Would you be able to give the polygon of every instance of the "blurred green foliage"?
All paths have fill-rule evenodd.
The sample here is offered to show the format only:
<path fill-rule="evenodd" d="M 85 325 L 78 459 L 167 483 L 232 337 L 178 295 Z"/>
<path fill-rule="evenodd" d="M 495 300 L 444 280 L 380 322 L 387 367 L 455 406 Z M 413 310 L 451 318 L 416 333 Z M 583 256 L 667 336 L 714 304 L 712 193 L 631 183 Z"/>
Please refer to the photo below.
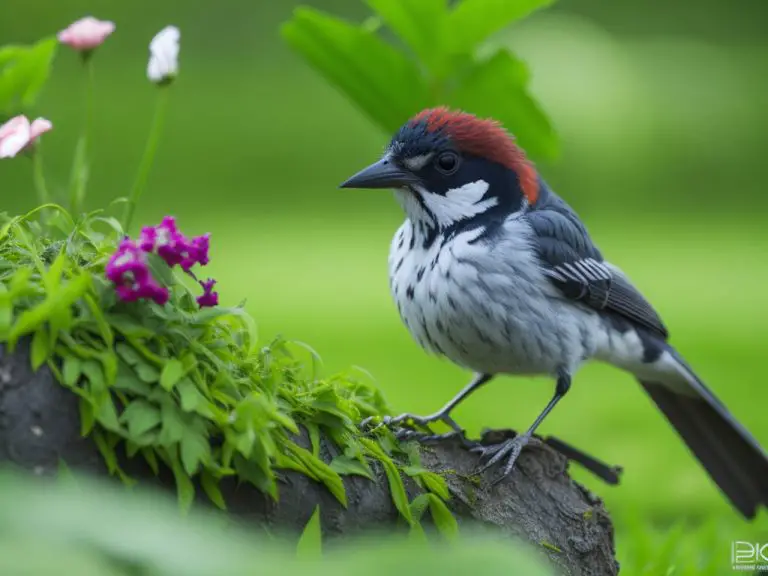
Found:
<path fill-rule="evenodd" d="M 16 45 L 8 45 L 0 47 L 0 120 L 12 116 L 16 111 L 28 109 L 33 106 L 50 73 L 52 63 L 58 47 L 57 39 L 53 38 L 45 38 L 32 45 L 28 46 Z"/>
<path fill-rule="evenodd" d="M 138 489 L 129 494 L 84 477 L 74 477 L 68 482 L 31 481 L 5 472 L 0 478 L 0 573 L 9 575 L 114 576 L 242 576 L 253 574 L 279 574 L 289 576 L 311 573 L 320 576 L 390 575 L 399 571 L 420 574 L 434 570 L 444 574 L 467 574 L 482 565 L 484 573 L 542 576 L 552 573 L 539 557 L 512 542 L 467 536 L 458 546 L 387 534 L 375 534 L 353 539 L 326 552 L 324 562 L 317 562 L 319 522 L 314 514 L 308 525 L 313 533 L 313 553 L 308 553 L 309 538 L 303 540 L 300 555 L 287 543 L 241 527 L 219 515 L 194 511 L 182 519 L 166 496 Z"/>
<path fill-rule="evenodd" d="M 509 2 L 494 0 L 462 0 L 449 7 L 445 0 L 367 0 L 376 14 L 358 26 L 319 11 L 305 7 L 297 9 L 292 18 L 282 29 L 283 38 L 332 83 L 338 87 L 375 122 L 388 133 L 392 133 L 410 117 L 424 108 L 445 105 L 470 110 L 477 114 L 495 118 L 515 134 L 521 145 L 535 158 L 553 158 L 557 153 L 557 139 L 549 121 L 528 91 L 529 73 L 525 65 L 505 48 L 499 47 L 479 59 L 478 48 L 494 33 L 553 0 L 520 0 Z M 386 42 L 378 33 L 383 22 L 395 36 L 397 45 Z"/>

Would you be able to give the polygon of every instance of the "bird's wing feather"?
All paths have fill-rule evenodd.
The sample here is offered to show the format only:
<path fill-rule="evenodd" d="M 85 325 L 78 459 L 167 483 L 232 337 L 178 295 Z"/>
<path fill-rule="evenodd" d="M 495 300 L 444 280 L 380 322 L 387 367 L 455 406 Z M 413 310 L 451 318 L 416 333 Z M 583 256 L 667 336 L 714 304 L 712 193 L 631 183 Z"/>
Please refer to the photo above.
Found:
<path fill-rule="evenodd" d="M 527 216 L 537 240 L 538 255 L 545 274 L 565 297 L 584 303 L 594 309 L 612 312 L 666 339 L 668 332 L 657 312 L 619 269 L 604 261 L 600 252 L 592 242 L 585 228 L 573 214 L 563 210 L 533 210 Z"/>

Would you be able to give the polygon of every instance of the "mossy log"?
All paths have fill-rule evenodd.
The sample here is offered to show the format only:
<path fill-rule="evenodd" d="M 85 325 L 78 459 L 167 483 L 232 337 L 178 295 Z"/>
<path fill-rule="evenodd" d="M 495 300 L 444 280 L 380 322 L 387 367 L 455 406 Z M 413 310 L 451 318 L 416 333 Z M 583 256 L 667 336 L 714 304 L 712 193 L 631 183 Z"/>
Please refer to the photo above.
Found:
<path fill-rule="evenodd" d="M 602 502 L 567 475 L 568 458 L 545 443 L 535 442 L 521 454 L 514 473 L 496 485 L 492 485 L 493 472 L 481 477 L 473 475 L 478 466 L 477 456 L 467 451 L 457 442 L 445 442 L 438 445 L 422 448 L 422 465 L 429 470 L 443 474 L 453 495 L 450 505 L 461 526 L 473 524 L 533 543 L 562 573 L 574 575 L 612 575 L 617 573 L 612 524 Z M 106 475 L 106 466 L 95 444 L 80 435 L 78 398 L 58 383 L 48 369 L 31 371 L 28 347 L 21 344 L 13 354 L 5 354 L 0 345 L 0 459 L 39 475 L 55 475 L 63 460 L 70 469 Z M 373 464 L 377 482 L 355 476 L 344 476 L 348 505 L 346 509 L 320 484 L 298 473 L 282 473 L 278 503 L 248 484 L 224 481 L 221 488 L 231 514 L 279 531 L 299 533 L 319 503 L 323 531 L 326 536 L 356 535 L 367 529 L 402 526 L 402 521 L 392 501 L 384 470 Z M 134 478 L 173 489 L 173 476 L 166 470 L 157 477 L 138 459 L 124 461 L 124 470 Z M 333 457 L 332 448 L 325 442 L 321 454 L 327 462 Z M 418 487 L 406 478 L 406 487 L 412 498 L 418 493 Z"/>

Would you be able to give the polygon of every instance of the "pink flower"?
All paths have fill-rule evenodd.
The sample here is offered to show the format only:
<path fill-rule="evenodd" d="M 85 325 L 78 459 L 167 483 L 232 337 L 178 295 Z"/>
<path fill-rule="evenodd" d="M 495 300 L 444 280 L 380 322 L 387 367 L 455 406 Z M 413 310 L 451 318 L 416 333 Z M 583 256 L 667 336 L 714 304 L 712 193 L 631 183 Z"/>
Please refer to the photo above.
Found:
<path fill-rule="evenodd" d="M 21 115 L 13 118 L 0 127 L 0 158 L 11 158 L 31 146 L 40 135 L 52 129 L 51 122 L 43 118 L 38 118 L 31 123 L 26 116 Z"/>
<path fill-rule="evenodd" d="M 207 279 L 209 280 L 199 282 L 204 291 L 204 294 L 196 298 L 197 303 L 201 308 L 208 307 L 213 307 L 218 305 L 218 292 L 212 292 L 213 288 L 217 281 L 213 279 Z"/>
<path fill-rule="evenodd" d="M 168 301 L 169 295 L 167 288 L 160 286 L 151 275 L 147 262 L 145 252 L 130 239 L 124 239 L 107 264 L 105 272 L 107 278 L 115 284 L 118 296 L 122 301 L 131 302 L 141 298 L 154 300 L 158 304 L 163 305 Z"/>
<path fill-rule="evenodd" d="M 101 45 L 106 39 L 110 35 L 114 32 L 116 25 L 110 21 L 102 21 L 90 16 L 78 20 L 58 33 L 58 39 L 61 43 L 69 46 L 78 51 L 89 51 Z"/>
<path fill-rule="evenodd" d="M 187 256 L 182 260 L 180 264 L 183 270 L 188 272 L 194 264 L 199 264 L 203 266 L 207 265 L 209 261 L 209 244 L 210 234 L 206 234 L 193 238 L 187 246 Z"/>

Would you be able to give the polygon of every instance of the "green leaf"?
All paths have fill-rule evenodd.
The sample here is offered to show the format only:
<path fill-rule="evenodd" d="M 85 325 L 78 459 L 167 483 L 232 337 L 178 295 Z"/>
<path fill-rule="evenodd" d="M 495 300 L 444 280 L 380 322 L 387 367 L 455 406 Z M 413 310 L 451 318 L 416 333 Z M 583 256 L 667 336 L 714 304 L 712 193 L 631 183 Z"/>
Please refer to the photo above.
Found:
<path fill-rule="evenodd" d="M 319 457 L 320 453 L 320 432 L 319 427 L 316 423 L 312 422 L 308 422 L 305 426 L 308 432 L 309 437 L 312 450 L 312 454 L 316 457 Z"/>
<path fill-rule="evenodd" d="M 162 388 L 169 391 L 174 387 L 184 374 L 184 368 L 180 360 L 173 358 L 168 360 L 162 370 L 160 377 L 160 384 Z"/>
<path fill-rule="evenodd" d="M 122 314 L 108 314 L 106 317 L 107 322 L 116 330 L 127 337 L 132 338 L 148 338 L 155 335 L 154 331 L 139 323 L 130 316 Z M 117 345 L 119 347 L 124 347 L 135 353 L 128 345 L 122 343 Z"/>
<path fill-rule="evenodd" d="M 153 447 L 145 447 L 140 450 L 142 455 L 149 466 L 155 475 L 159 475 L 159 467 L 156 454 Z"/>
<path fill-rule="evenodd" d="M 161 416 L 162 426 L 160 435 L 158 438 L 158 443 L 163 446 L 169 447 L 173 444 L 180 442 L 184 435 L 185 425 L 181 412 L 174 402 L 169 398 L 165 398 L 161 405 Z"/>
<path fill-rule="evenodd" d="M 156 383 L 160 378 L 160 372 L 155 368 L 143 360 L 140 363 L 136 364 L 133 368 L 140 380 L 146 383 Z"/>
<path fill-rule="evenodd" d="M 117 353 L 128 365 L 133 366 L 144 361 L 139 353 L 131 346 L 127 344 L 120 342 L 115 347 Z"/>
<path fill-rule="evenodd" d="M 403 41 L 408 44 L 418 58 L 422 60 L 433 73 L 440 76 L 444 51 L 445 35 L 445 25 L 448 13 L 447 6 L 447 0 L 367 0 L 368 4 Z"/>
<path fill-rule="evenodd" d="M 33 105 L 42 87 L 49 76 L 52 62 L 58 45 L 57 39 L 53 37 L 43 39 L 29 47 L 14 47 L 9 51 L 4 52 L 2 60 L 4 67 L 0 75 L 0 111 L 7 114 L 19 112 Z"/>
<path fill-rule="evenodd" d="M 108 393 L 99 404 L 96 413 L 96 419 L 105 429 L 116 432 L 120 432 L 122 431 L 112 397 Z"/>
<path fill-rule="evenodd" d="M 34 307 L 26 310 L 20 314 L 9 335 L 9 344 L 13 347 L 19 337 L 34 331 L 54 313 L 59 309 L 70 306 L 82 296 L 91 284 L 91 275 L 84 273 L 72 278 L 54 295 L 49 295 L 41 303 Z"/>
<path fill-rule="evenodd" d="M 345 508 L 347 505 L 346 493 L 342 479 L 332 468 L 307 450 L 289 441 L 285 447 L 322 482 Z"/>
<path fill-rule="evenodd" d="M 373 476 L 372 476 L 369 468 L 357 459 L 347 457 L 347 456 L 342 455 L 333 459 L 330 464 L 331 469 L 341 475 L 356 475 L 365 477 L 373 480 Z"/>
<path fill-rule="evenodd" d="M 376 442 L 368 438 L 360 438 L 360 441 L 368 452 L 382 463 L 387 477 L 393 502 L 403 518 L 412 526 L 415 522 L 410 510 L 410 506 L 404 484 L 397 467 L 392 460 L 382 449 Z"/>
<path fill-rule="evenodd" d="M 417 111 L 427 106 L 430 100 L 427 86 L 416 64 L 372 33 L 339 19 L 310 8 L 300 7 L 295 10 L 292 19 L 283 26 L 281 31 L 283 38 L 332 84 L 338 88 L 376 123 L 388 133 L 394 132 L 404 121 Z"/>
<path fill-rule="evenodd" d="M 92 439 L 96 444 L 99 451 L 104 459 L 110 474 L 115 474 L 118 470 L 119 467 L 116 453 L 114 449 L 107 440 L 103 432 L 97 429 L 92 435 Z"/>
<path fill-rule="evenodd" d="M 524 64 L 505 51 L 500 51 L 487 61 L 477 64 L 450 97 L 452 105 L 471 111 L 475 114 L 496 119 L 515 135 L 521 146 L 533 157 L 554 158 L 558 152 L 558 144 L 555 132 L 547 117 L 529 93 L 526 87 L 527 70 Z"/>
<path fill-rule="evenodd" d="M 81 436 L 85 437 L 92 431 L 96 421 L 95 414 L 92 403 L 89 399 L 81 398 L 79 402 L 79 412 L 81 424 Z"/>
<path fill-rule="evenodd" d="M 447 17 L 447 31 L 445 36 L 447 41 L 447 48 L 454 54 L 461 54 L 472 53 L 478 46 L 482 42 L 494 33 L 514 22 L 523 18 L 538 9 L 550 5 L 554 0 L 461 0 Z"/>
<path fill-rule="evenodd" d="M 454 540 L 458 536 L 459 530 L 458 524 L 455 518 L 444 502 L 440 498 L 433 494 L 428 494 L 430 511 L 434 523 L 439 532 L 448 538 Z"/>
<path fill-rule="evenodd" d="M 209 463 L 211 452 L 209 442 L 203 433 L 190 427 L 186 427 L 181 440 L 180 451 L 182 463 L 187 474 L 191 476 L 195 474 L 200 463 L 205 464 Z"/>
<path fill-rule="evenodd" d="M 45 363 L 50 354 L 48 332 L 44 326 L 40 326 L 35 332 L 32 339 L 30 355 L 31 355 L 31 363 L 33 371 L 37 371 L 43 363 Z"/>
<path fill-rule="evenodd" d="M 69 387 L 74 387 L 78 382 L 82 373 L 82 361 L 71 353 L 64 356 L 63 363 L 63 383 Z"/>
<path fill-rule="evenodd" d="M 152 391 L 150 385 L 140 380 L 133 370 L 126 368 L 124 364 L 120 363 L 118 370 L 118 374 L 114 386 L 115 389 L 123 392 L 129 392 L 137 396 L 146 397 L 150 395 Z"/>
<path fill-rule="evenodd" d="M 120 421 L 126 424 L 130 437 L 135 440 L 156 426 L 160 424 L 161 420 L 161 413 L 159 407 L 144 400 L 135 400 L 130 402 L 120 417 Z"/>
<path fill-rule="evenodd" d="M 316 561 L 322 557 L 322 534 L 320 516 L 320 506 L 317 504 L 309 520 L 303 530 L 297 545 L 296 553 L 297 557 L 303 560 L 312 560 Z"/>
<path fill-rule="evenodd" d="M 208 496 L 212 503 L 222 510 L 227 510 L 226 503 L 220 489 L 218 481 L 211 473 L 204 469 L 201 473 L 201 485 L 203 489 Z"/>
<path fill-rule="evenodd" d="M 11 295 L 5 285 L 0 282 L 0 341 L 4 341 L 6 339 L 11 327 L 13 319 L 13 307 Z"/>
<path fill-rule="evenodd" d="M 177 488 L 177 497 L 179 506 L 182 511 L 186 513 L 190 510 L 194 500 L 195 494 L 194 486 L 190 478 L 186 473 L 180 462 L 175 449 L 168 451 L 171 468 L 173 472 Z"/>

